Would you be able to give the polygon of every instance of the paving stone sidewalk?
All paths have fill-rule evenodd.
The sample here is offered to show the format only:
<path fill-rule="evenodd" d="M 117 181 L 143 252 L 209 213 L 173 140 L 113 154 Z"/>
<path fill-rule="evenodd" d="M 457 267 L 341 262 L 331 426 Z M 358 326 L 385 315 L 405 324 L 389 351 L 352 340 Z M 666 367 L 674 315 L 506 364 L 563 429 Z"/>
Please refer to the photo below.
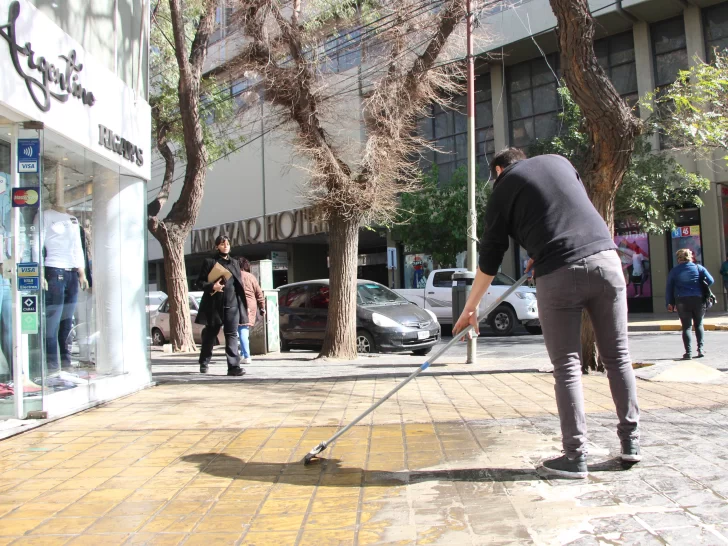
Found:
<path fill-rule="evenodd" d="M 305 381 L 239 381 L 162 385 L 0 442 L 0 544 L 219 544 L 274 545 L 439 544 L 574 544 L 728 544 L 728 386 L 639 382 L 645 461 L 627 470 L 617 462 L 616 421 L 606 378 L 596 375 L 584 377 L 590 435 L 590 478 L 576 482 L 543 479 L 534 471 L 540 461 L 561 451 L 551 374 L 505 374 L 445 375 L 418 378 L 324 453 L 327 459 L 306 468 L 300 462 L 304 454 L 394 386 L 395 378 Z"/>

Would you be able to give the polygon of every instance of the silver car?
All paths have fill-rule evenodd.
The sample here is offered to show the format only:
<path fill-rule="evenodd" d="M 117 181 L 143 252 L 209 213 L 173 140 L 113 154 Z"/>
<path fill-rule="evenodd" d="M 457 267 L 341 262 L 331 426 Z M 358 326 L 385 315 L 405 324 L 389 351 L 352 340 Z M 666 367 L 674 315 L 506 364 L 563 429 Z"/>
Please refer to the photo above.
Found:
<path fill-rule="evenodd" d="M 160 346 L 165 344 L 170 337 L 169 302 L 166 297 L 156 311 L 152 313 L 150 318 L 151 330 L 152 344 Z M 189 292 L 189 304 L 192 323 L 193 336 L 196 343 L 201 344 L 202 340 L 203 325 L 196 324 L 195 322 L 203 292 Z"/>

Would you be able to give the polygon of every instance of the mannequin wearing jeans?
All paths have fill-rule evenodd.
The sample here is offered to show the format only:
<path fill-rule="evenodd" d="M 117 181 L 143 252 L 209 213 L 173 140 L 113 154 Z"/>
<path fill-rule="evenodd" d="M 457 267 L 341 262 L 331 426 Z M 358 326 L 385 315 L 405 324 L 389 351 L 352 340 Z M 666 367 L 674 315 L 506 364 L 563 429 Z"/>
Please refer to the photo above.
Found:
<path fill-rule="evenodd" d="M 88 286 L 85 273 L 85 262 L 83 253 L 78 218 L 67 213 L 63 203 L 63 177 L 61 166 L 57 166 L 56 179 L 56 202 L 51 209 L 43 211 L 42 227 L 40 210 L 34 220 L 35 233 L 40 234 L 45 255 L 43 277 L 43 287 L 45 291 L 45 336 L 47 371 L 49 375 L 58 373 L 62 367 L 66 369 L 71 367 L 69 340 L 79 289 L 85 290 Z M 33 247 L 33 261 L 40 262 L 40 245 L 36 243 Z"/>

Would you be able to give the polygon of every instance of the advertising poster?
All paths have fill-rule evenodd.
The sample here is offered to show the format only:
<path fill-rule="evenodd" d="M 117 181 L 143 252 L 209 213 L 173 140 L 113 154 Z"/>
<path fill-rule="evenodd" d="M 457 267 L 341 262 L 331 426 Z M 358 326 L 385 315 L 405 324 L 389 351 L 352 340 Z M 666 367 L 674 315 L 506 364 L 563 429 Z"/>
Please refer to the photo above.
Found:
<path fill-rule="evenodd" d="M 422 254 L 418 253 L 405 255 L 404 278 L 405 288 L 410 289 L 425 288 L 426 283 L 429 272 L 434 269 L 432 259 L 430 255 Z"/>
<path fill-rule="evenodd" d="M 618 235 L 614 237 L 614 241 L 618 248 L 618 253 L 622 263 L 622 267 L 627 285 L 627 298 L 652 298 L 652 292 L 648 235 L 643 233 L 638 234 Z"/>
<path fill-rule="evenodd" d="M 685 226 L 679 227 L 672 231 L 671 236 L 672 256 L 674 261 L 676 252 L 681 249 L 687 249 L 691 250 L 697 263 L 703 264 L 702 246 L 701 239 L 701 229 L 697 224 L 692 226 Z"/>

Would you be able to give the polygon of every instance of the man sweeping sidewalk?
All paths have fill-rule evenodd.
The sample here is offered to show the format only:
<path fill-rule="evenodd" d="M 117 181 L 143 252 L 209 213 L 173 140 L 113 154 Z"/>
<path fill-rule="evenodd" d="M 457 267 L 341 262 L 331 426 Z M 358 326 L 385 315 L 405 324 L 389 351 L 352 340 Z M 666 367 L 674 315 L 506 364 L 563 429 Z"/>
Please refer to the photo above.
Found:
<path fill-rule="evenodd" d="M 634 463 L 641 459 L 639 445 L 639 414 L 634 373 L 628 347 L 628 331 L 626 285 L 620 261 L 608 227 L 590 201 L 578 174 L 566 158 L 555 155 L 544 155 L 528 159 L 520 149 L 508 148 L 496 154 L 491 163 L 491 174 L 495 179 L 494 188 L 486 210 L 484 234 L 480 245 L 479 266 L 471 293 L 464 310 L 453 329 L 453 336 L 472 323 L 478 332 L 477 308 L 498 270 L 509 245 L 510 236 L 530 254 L 529 268 L 534 271 L 538 293 L 539 316 L 548 353 L 554 367 L 555 391 L 562 431 L 564 455 L 543 463 L 542 470 L 547 474 L 567 478 L 583 478 L 587 476 L 587 431 L 581 380 L 581 316 L 585 308 L 593 323 L 600 355 L 607 371 L 611 391 L 619 419 L 618 433 L 621 443 L 621 460 Z"/>

